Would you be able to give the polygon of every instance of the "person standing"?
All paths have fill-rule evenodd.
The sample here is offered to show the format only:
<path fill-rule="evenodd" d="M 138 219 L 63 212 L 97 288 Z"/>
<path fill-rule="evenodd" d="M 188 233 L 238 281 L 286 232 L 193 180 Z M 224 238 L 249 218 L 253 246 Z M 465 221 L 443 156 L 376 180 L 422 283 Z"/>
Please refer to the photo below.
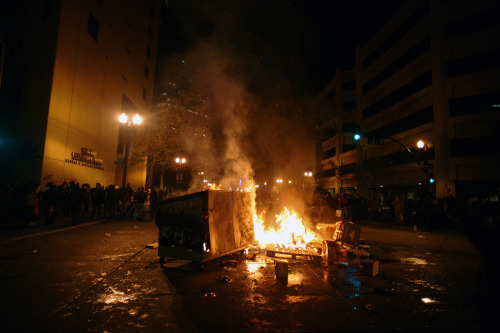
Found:
<path fill-rule="evenodd" d="M 102 187 L 100 183 L 96 183 L 96 187 L 91 190 L 92 210 L 92 218 L 100 219 L 101 218 L 102 210 L 104 203 L 106 194 L 104 188 Z"/>
<path fill-rule="evenodd" d="M 157 207 L 158 197 L 157 191 L 154 187 L 150 189 L 151 192 L 149 198 L 150 205 L 151 211 L 151 216 L 155 216 Z"/>
<path fill-rule="evenodd" d="M 75 224 L 79 223 L 81 218 L 81 213 L 83 209 L 83 193 L 80 187 L 79 183 L 71 182 L 70 185 L 68 195 L 69 202 L 72 221 Z"/>
<path fill-rule="evenodd" d="M 142 187 L 138 189 L 134 196 L 134 200 L 135 199 L 138 211 L 140 212 L 137 218 L 141 220 L 143 219 L 144 213 L 144 209 L 145 203 L 147 200 L 147 194 Z"/>
<path fill-rule="evenodd" d="M 87 217 L 90 212 L 91 199 L 90 196 L 90 185 L 87 183 L 86 183 L 82 185 L 82 189 L 83 205 L 82 217 Z"/>
<path fill-rule="evenodd" d="M 115 189 L 114 185 L 109 185 L 106 189 L 106 197 L 105 201 L 106 203 L 106 214 L 108 219 L 114 219 L 115 217 L 116 209 L 118 201 L 117 193 Z"/>
<path fill-rule="evenodd" d="M 38 217 L 38 193 L 40 190 L 40 186 L 36 185 L 31 185 L 30 183 L 28 193 L 26 199 L 26 207 L 25 209 L 26 221 L 29 225 L 34 223 L 34 219 Z"/>
<path fill-rule="evenodd" d="M 403 222 L 403 208 L 404 208 L 403 204 L 400 200 L 399 197 L 395 197 L 397 198 L 392 202 L 392 206 L 394 207 L 394 213 L 395 223 L 398 224 L 402 224 Z"/>
<path fill-rule="evenodd" d="M 45 224 L 49 225 L 54 224 L 56 219 L 57 213 L 57 209 L 59 205 L 59 194 L 56 187 L 54 183 L 48 183 L 48 189 L 44 195 L 45 217 Z"/>

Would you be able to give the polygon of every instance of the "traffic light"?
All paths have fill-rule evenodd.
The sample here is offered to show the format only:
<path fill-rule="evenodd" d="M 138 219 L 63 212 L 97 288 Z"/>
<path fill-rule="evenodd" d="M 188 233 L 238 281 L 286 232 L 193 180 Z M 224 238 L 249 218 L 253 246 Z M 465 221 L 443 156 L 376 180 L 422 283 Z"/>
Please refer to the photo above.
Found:
<path fill-rule="evenodd" d="M 358 127 L 354 130 L 353 134 L 353 138 L 355 141 L 359 141 L 361 139 L 361 135 L 359 129 L 359 127 Z"/>
<path fill-rule="evenodd" d="M 429 173 L 429 183 L 431 184 L 435 182 L 435 180 L 433 174 L 434 173 Z"/>

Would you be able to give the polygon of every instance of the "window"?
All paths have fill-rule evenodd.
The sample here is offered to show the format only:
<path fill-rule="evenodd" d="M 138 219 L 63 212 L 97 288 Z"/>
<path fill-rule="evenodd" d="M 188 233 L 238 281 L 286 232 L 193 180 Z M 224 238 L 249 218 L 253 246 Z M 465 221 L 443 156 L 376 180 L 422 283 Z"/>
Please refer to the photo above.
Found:
<path fill-rule="evenodd" d="M 500 104 L 500 92 L 498 91 L 492 93 L 477 95 L 451 99 L 449 100 L 450 112 L 450 116 L 455 116 L 478 113 L 498 112 Z"/>
<path fill-rule="evenodd" d="M 144 73 L 144 75 L 148 80 L 149 76 L 149 68 L 146 64 L 145 66 Z"/>
<path fill-rule="evenodd" d="M 427 36 L 417 43 L 407 51 L 403 54 L 395 61 L 384 69 L 382 70 L 365 84 L 363 86 L 363 94 L 366 94 L 375 88 L 380 84 L 389 78 L 404 67 L 430 49 L 430 38 L 431 37 Z"/>
<path fill-rule="evenodd" d="M 176 184 L 178 185 L 182 185 L 183 183 L 183 174 L 176 174 Z"/>
<path fill-rule="evenodd" d="M 497 6 L 473 15 L 474 11 L 471 11 L 471 15 L 465 17 L 448 23 L 446 27 L 446 38 L 450 39 L 477 31 L 489 28 L 498 24 L 498 17 L 500 14 L 500 7 Z"/>
<path fill-rule="evenodd" d="M 88 32 L 97 43 L 98 40 L 99 23 L 97 20 L 91 12 L 89 12 L 88 28 Z"/>
<path fill-rule="evenodd" d="M 328 159 L 328 158 L 336 156 L 336 148 L 333 148 L 324 152 L 323 153 L 323 159 Z"/>
<path fill-rule="evenodd" d="M 363 60 L 362 64 L 362 68 L 365 69 L 386 52 L 388 48 L 393 45 L 402 38 L 415 26 L 423 19 L 427 16 L 429 11 L 428 5 L 426 2 L 422 7 L 415 11 L 411 17 L 400 25 L 399 28 L 382 43 L 368 56 Z"/>
<path fill-rule="evenodd" d="M 356 148 L 356 144 L 344 144 L 342 147 L 343 152 L 347 152 L 353 150 L 357 149 Z"/>
<path fill-rule="evenodd" d="M 433 107 L 431 106 L 424 109 L 418 111 L 406 117 L 400 119 L 396 121 L 390 123 L 367 134 L 367 137 L 378 138 L 384 138 L 392 136 L 422 125 L 429 123 L 433 121 Z"/>
<path fill-rule="evenodd" d="M 499 64 L 498 60 L 500 56 L 500 49 L 494 49 L 483 53 L 476 54 L 461 58 L 449 60 L 447 64 L 447 68 L 448 76 L 451 77 L 477 72 L 483 71 L 490 70 L 494 68 L 498 68 Z"/>
<path fill-rule="evenodd" d="M 431 71 L 429 70 L 414 79 L 403 86 L 400 87 L 388 95 L 382 98 L 373 104 L 369 106 L 363 110 L 363 118 L 366 119 L 384 110 L 402 100 L 431 85 Z"/>

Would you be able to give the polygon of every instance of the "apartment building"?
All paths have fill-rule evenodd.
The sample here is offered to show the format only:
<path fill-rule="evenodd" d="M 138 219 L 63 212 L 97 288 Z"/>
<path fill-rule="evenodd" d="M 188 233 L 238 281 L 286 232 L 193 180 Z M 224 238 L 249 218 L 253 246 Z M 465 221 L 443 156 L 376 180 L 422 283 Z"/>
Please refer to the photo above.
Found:
<path fill-rule="evenodd" d="M 500 131 L 500 45 L 495 42 L 500 31 L 500 3 L 493 1 L 448 1 L 419 0 L 407 2 L 367 43 L 356 50 L 354 71 L 337 70 L 336 78 L 318 95 L 318 100 L 331 106 L 331 120 L 323 125 L 331 128 L 332 135 L 321 143 L 323 187 L 336 192 L 343 191 L 359 193 L 371 197 L 385 198 L 399 196 L 403 199 L 420 197 L 426 193 L 442 198 L 451 195 L 463 198 L 474 196 L 496 197 L 500 181 L 500 151 L 498 138 Z M 356 130 L 362 135 L 358 142 L 352 138 Z M 421 149 L 417 147 L 418 140 L 424 145 Z"/>
<path fill-rule="evenodd" d="M 71 180 L 93 185 L 98 182 L 105 185 L 121 185 L 123 165 L 118 162 L 123 154 L 124 128 L 120 129 L 118 118 L 122 111 L 131 115 L 146 114 L 152 108 L 161 0 L 76 0 L 42 1 L 28 0 L 18 2 L 12 1 L 2 5 L 1 18 L 5 24 L 0 27 L 0 37 L 4 49 L 3 66 L 0 90 L 0 105 L 5 118 L 2 128 L 3 141 L 10 144 L 2 146 L 2 153 L 10 156 L 10 164 L 2 164 L 2 182 L 19 181 L 61 182 Z M 146 168 L 142 164 L 128 167 L 128 179 L 133 186 L 144 185 Z"/>

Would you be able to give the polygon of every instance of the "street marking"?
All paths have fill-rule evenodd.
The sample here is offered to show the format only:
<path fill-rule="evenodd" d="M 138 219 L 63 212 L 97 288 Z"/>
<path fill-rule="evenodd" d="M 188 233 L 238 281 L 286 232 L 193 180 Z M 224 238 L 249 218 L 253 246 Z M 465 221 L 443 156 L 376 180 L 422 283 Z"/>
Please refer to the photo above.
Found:
<path fill-rule="evenodd" d="M 0 244 L 6 244 L 22 240 L 31 238 L 59 232 L 72 229 L 95 224 L 102 222 L 100 221 L 92 221 L 94 222 L 89 222 L 81 224 L 70 226 L 63 228 L 46 231 L 27 235 L 17 237 L 3 240 L 0 241 Z"/>

